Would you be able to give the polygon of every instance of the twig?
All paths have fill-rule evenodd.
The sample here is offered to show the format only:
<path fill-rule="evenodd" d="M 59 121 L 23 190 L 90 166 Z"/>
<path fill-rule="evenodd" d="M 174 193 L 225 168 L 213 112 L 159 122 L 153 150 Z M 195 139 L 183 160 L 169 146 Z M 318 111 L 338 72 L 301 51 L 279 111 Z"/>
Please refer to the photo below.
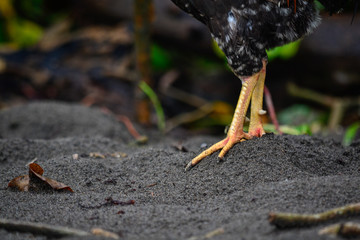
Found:
<path fill-rule="evenodd" d="M 208 103 L 209 102 L 205 100 L 200 97 L 186 92 L 171 86 L 169 86 L 166 90 L 162 92 L 165 95 L 169 96 L 173 98 L 181 101 L 191 106 L 198 107 L 200 107 Z"/>
<path fill-rule="evenodd" d="M 278 132 L 281 136 L 282 132 L 280 129 L 276 114 L 275 109 L 273 103 L 271 94 L 269 90 L 265 85 L 264 88 L 264 96 L 266 101 L 267 109 L 269 110 L 269 114 L 272 121 L 274 125 L 277 132 Z"/>
<path fill-rule="evenodd" d="M 166 96 L 168 96 L 175 99 L 183 102 L 191 106 L 197 107 L 198 108 L 210 102 L 200 97 L 190 93 L 184 91 L 174 87 L 171 85 L 178 79 L 179 75 L 179 72 L 175 70 L 172 70 L 167 72 L 161 77 L 159 87 L 160 92 Z"/>
<path fill-rule="evenodd" d="M 331 225 L 320 230 L 319 233 L 321 235 L 332 235 L 346 237 L 359 237 L 360 235 L 360 224 L 358 223 L 351 222 L 348 222 L 344 223 Z"/>
<path fill-rule="evenodd" d="M 188 240 L 202 240 L 209 239 L 217 235 L 223 234 L 225 231 L 224 232 L 224 228 L 221 227 L 209 232 L 206 234 L 202 236 L 194 236 L 189 238 Z"/>
<path fill-rule="evenodd" d="M 338 126 L 344 115 L 346 109 L 351 106 L 360 106 L 360 97 L 348 98 L 342 98 L 329 96 L 307 89 L 299 87 L 293 83 L 289 83 L 287 87 L 289 93 L 293 96 L 302 98 L 308 100 L 330 107 L 331 111 L 328 125 L 329 129 L 334 129 Z"/>
<path fill-rule="evenodd" d="M 150 184 L 145 187 L 152 187 L 157 185 L 157 183 L 152 183 L 154 184 Z"/>
<path fill-rule="evenodd" d="M 136 61 L 136 65 L 139 75 L 139 83 L 144 82 L 148 85 L 152 86 L 151 72 L 150 61 L 150 31 L 151 25 L 150 23 L 153 17 L 153 2 L 149 0 L 134 0 L 135 8 L 134 6 L 135 12 L 134 17 L 135 25 L 134 23 L 135 31 L 135 39 Z M 144 94 L 137 88 L 135 93 L 136 101 L 136 110 L 138 119 L 141 123 L 149 125 L 150 121 L 150 105 L 149 100 L 145 98 Z"/>
<path fill-rule="evenodd" d="M 91 40 L 95 42 L 105 42 L 108 44 L 128 44 L 133 43 L 133 39 L 132 35 L 128 29 L 127 25 L 120 24 L 116 26 L 109 27 L 101 26 L 93 26 L 80 29 L 76 31 L 70 31 L 73 24 L 70 19 L 65 19 L 53 25 L 44 32 L 43 38 L 39 41 L 37 45 L 40 50 L 46 52 L 52 51 L 54 49 L 69 42 L 83 40 Z"/>
<path fill-rule="evenodd" d="M 131 136 L 135 138 L 137 144 L 143 144 L 147 143 L 148 139 L 148 137 L 144 135 L 140 135 L 131 121 L 127 116 L 123 115 L 115 115 L 111 112 L 111 110 L 106 107 L 102 107 L 101 109 L 103 113 L 110 115 L 114 115 L 116 118 L 116 119 L 124 124 Z"/>
<path fill-rule="evenodd" d="M 160 92 L 165 95 L 183 102 L 188 104 L 197 108 L 196 110 L 175 116 L 174 118 L 170 119 L 166 122 L 166 127 L 165 132 L 168 132 L 180 125 L 198 120 L 202 118 L 211 113 L 214 109 L 214 103 L 211 103 L 202 98 L 192 94 L 186 92 L 171 86 L 172 83 L 178 78 L 179 74 L 177 71 L 172 70 L 163 75 L 160 81 Z"/>
<path fill-rule="evenodd" d="M 360 215 L 360 203 L 356 203 L 333 209 L 321 213 L 315 214 L 305 214 L 283 213 L 277 213 L 273 212 L 269 213 L 269 222 L 279 228 L 301 227 L 314 225 L 338 218 L 351 216 L 356 215 Z"/>
<path fill-rule="evenodd" d="M 298 86 L 294 83 L 290 82 L 287 86 L 287 89 L 291 95 L 315 102 L 326 106 L 331 107 L 334 103 L 335 99 L 333 97 L 322 94 L 319 93 L 309 89 L 302 88 Z"/>
<path fill-rule="evenodd" d="M 105 238 L 119 239 L 119 235 L 116 234 L 112 232 L 110 232 L 100 228 L 92 228 L 91 231 L 92 234 L 98 236 L 107 237 Z"/>
<path fill-rule="evenodd" d="M 116 116 L 119 121 L 123 122 L 126 127 L 131 135 L 134 137 L 137 143 L 141 143 L 143 144 L 147 142 L 148 140 L 147 136 L 141 135 L 138 132 L 135 128 L 134 126 L 128 117 L 124 115 L 118 115 Z"/>
<path fill-rule="evenodd" d="M 166 128 L 165 132 L 168 132 L 180 125 L 198 120 L 213 112 L 214 108 L 214 104 L 212 103 L 208 103 L 191 112 L 181 114 L 173 118 L 168 120 L 166 124 Z"/>
<path fill-rule="evenodd" d="M 8 231 L 25 232 L 29 232 L 33 234 L 44 235 L 49 237 L 53 237 L 57 238 L 69 236 L 89 236 L 90 234 L 88 232 L 76 229 L 74 229 L 66 227 L 54 226 L 46 224 L 30 222 L 15 221 L 11 220 L 4 219 L 0 219 L 0 228 L 2 228 Z"/>

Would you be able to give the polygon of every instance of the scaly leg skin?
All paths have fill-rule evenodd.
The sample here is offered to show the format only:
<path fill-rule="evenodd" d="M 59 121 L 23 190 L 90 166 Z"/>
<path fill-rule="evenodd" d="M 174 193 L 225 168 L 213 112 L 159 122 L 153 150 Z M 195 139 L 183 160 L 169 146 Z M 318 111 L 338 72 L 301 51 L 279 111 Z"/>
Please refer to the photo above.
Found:
<path fill-rule="evenodd" d="M 259 80 L 258 81 L 253 92 L 251 100 L 251 112 L 249 128 L 249 135 L 253 137 L 260 137 L 265 134 L 265 132 L 262 125 L 261 119 L 261 115 L 265 114 L 265 111 L 262 109 L 263 105 L 263 100 L 264 88 L 266 72 L 266 62 L 263 63 L 263 68 L 260 72 Z"/>
<path fill-rule="evenodd" d="M 240 95 L 230 127 L 226 138 L 207 149 L 189 162 L 185 169 L 188 170 L 197 164 L 204 158 L 221 149 L 222 149 L 219 155 L 219 159 L 223 159 L 225 155 L 236 143 L 250 139 L 255 136 L 257 137 L 261 136 L 265 133 L 263 129 L 259 112 L 262 108 L 264 85 L 266 70 L 266 61 L 263 61 L 263 67 L 261 71 L 250 77 L 244 78 L 242 80 L 242 87 Z M 243 127 L 246 114 L 250 102 L 250 98 L 252 102 L 249 132 L 248 134 L 243 131 Z"/>

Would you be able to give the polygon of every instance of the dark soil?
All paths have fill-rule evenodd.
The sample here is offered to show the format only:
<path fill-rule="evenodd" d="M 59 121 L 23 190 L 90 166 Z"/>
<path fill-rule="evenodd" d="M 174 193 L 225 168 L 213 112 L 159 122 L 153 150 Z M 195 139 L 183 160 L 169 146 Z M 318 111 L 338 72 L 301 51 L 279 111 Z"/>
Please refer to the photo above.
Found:
<path fill-rule="evenodd" d="M 317 231 L 328 224 L 323 224 L 314 227 L 279 230 L 269 224 L 267 219 L 269 211 L 280 211 L 304 213 L 318 212 L 351 203 L 360 202 L 360 142 L 355 142 L 348 148 L 331 140 L 306 136 L 279 136 L 271 134 L 238 144 L 228 153 L 224 161 L 218 162 L 216 155 L 207 158 L 189 172 L 184 172 L 185 164 L 201 151 L 205 142 L 208 146 L 221 138 L 205 136 L 189 137 L 181 143 L 189 152 L 184 152 L 174 148 L 172 144 L 180 144 L 178 137 L 162 137 L 148 132 L 149 144 L 137 147 L 124 126 L 109 115 L 104 114 L 100 110 L 62 103 L 34 103 L 13 108 L 0 112 L 0 192 L 0 218 L 50 224 L 56 226 L 65 226 L 87 231 L 96 226 L 119 234 L 122 239 L 184 239 L 205 234 L 219 228 L 224 228 L 224 233 L 211 239 L 334 239 L 327 236 L 318 236 Z M 7 183 L 12 179 L 27 172 L 26 164 L 35 158 L 45 171 L 44 175 L 69 185 L 75 192 L 23 192 L 7 189 Z M 0 228 L 0 239 L 44 239 L 44 236 L 34 236 L 28 233 L 8 232 Z M 90 152 L 110 153 L 123 152 L 128 156 L 99 158 L 89 157 Z M 136 204 L 124 206 L 104 204 L 109 197 L 115 200 L 124 201 L 134 200 Z M 76 153 L 80 156 L 76 161 L 71 156 Z M 353 217 L 351 221 L 360 221 L 360 217 Z"/>

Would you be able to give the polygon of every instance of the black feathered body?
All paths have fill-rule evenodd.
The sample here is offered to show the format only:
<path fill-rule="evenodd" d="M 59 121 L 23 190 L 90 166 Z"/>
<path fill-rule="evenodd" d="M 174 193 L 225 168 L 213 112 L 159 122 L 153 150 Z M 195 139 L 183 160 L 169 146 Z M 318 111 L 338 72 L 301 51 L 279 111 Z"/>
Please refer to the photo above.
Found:
<path fill-rule="evenodd" d="M 320 18 L 312 0 L 297 0 L 295 9 L 294 2 L 290 0 L 290 5 L 289 7 L 286 0 L 171 0 L 177 5 L 200 21 L 207 25 L 210 30 L 213 37 L 225 54 L 227 58 L 229 65 L 238 77 L 250 76 L 260 71 L 262 67 L 262 60 L 267 59 L 266 49 L 272 48 L 278 46 L 294 41 L 312 32 L 320 23 Z"/>

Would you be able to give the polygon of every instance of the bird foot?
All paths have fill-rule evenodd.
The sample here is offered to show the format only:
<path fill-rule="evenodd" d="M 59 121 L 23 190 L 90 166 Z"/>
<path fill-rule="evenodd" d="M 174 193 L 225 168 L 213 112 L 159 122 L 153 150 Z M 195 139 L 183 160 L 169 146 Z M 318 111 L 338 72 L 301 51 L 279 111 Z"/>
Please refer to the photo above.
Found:
<path fill-rule="evenodd" d="M 185 170 L 188 170 L 197 164 L 204 158 L 221 149 L 219 156 L 218 154 L 219 159 L 223 159 L 225 155 L 235 144 L 255 137 L 259 137 L 265 134 L 261 121 L 261 117 L 265 112 L 262 108 L 265 76 L 266 74 L 266 60 L 263 60 L 263 67 L 261 71 L 249 77 L 242 78 L 242 87 L 239 98 L 229 130 L 227 137 L 221 141 L 213 145 L 201 153 L 190 162 L 186 166 Z M 246 114 L 250 101 L 251 99 L 251 114 L 250 119 L 249 132 L 245 133 L 243 130 L 243 126 Z"/>
<path fill-rule="evenodd" d="M 246 133 L 242 131 L 238 132 L 240 133 L 229 135 L 224 139 L 216 143 L 209 148 L 205 150 L 196 157 L 192 159 L 193 160 L 189 162 L 185 168 L 185 171 L 189 170 L 198 163 L 204 158 L 208 156 L 221 149 L 220 153 L 218 156 L 219 159 L 222 160 L 227 152 L 237 143 L 250 139 L 253 137 L 251 134 Z"/>
<path fill-rule="evenodd" d="M 254 127 L 250 127 L 249 132 L 248 134 L 252 137 L 260 137 L 265 134 L 265 132 L 263 128 L 262 124 L 259 124 Z"/>

